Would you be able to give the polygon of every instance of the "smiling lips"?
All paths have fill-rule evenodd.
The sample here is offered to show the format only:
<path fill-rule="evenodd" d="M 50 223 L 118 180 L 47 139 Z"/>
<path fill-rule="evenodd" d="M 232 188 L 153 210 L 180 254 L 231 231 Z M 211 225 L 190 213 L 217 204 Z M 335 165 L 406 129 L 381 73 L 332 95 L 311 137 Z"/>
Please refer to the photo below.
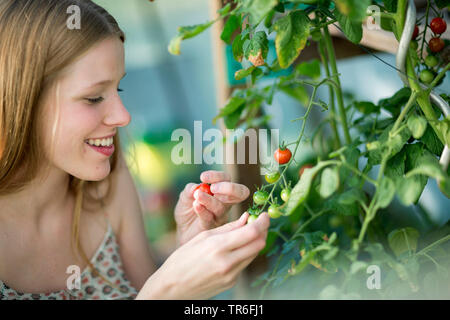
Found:
<path fill-rule="evenodd" d="M 90 147 L 96 151 L 102 154 L 107 156 L 111 156 L 112 155 L 114 151 L 113 136 L 108 137 L 96 139 L 89 139 L 85 140 L 85 143 Z"/>

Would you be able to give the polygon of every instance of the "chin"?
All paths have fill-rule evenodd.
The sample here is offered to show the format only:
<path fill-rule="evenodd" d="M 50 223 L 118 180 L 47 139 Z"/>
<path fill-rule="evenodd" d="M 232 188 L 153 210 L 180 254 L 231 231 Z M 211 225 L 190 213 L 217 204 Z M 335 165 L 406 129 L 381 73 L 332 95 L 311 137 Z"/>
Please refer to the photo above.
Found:
<path fill-rule="evenodd" d="M 101 181 L 108 177 L 111 171 L 111 167 L 109 161 L 105 161 L 105 164 L 97 165 L 93 166 L 88 170 L 81 172 L 77 175 L 74 175 L 78 178 L 82 180 L 89 181 Z"/>

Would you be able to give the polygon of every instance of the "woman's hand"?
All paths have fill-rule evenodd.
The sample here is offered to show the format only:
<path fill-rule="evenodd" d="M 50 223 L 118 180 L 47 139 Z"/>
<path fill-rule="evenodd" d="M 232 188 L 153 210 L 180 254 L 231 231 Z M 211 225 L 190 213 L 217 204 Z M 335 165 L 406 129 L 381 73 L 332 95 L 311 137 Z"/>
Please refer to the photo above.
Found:
<path fill-rule="evenodd" d="M 148 280 L 138 295 L 137 299 L 207 299 L 216 295 L 221 292 L 231 288 L 235 285 L 238 275 L 258 254 L 265 246 L 268 228 L 270 223 L 268 215 L 265 211 L 252 224 L 246 224 L 248 213 L 246 212 L 237 220 L 214 229 L 202 232 L 175 251 L 165 262 Z"/>
<path fill-rule="evenodd" d="M 200 190 L 194 191 L 198 184 L 188 183 L 180 195 L 178 202 L 175 209 L 175 220 L 177 224 L 177 241 L 178 245 L 182 245 L 203 231 L 220 226 L 228 220 L 226 215 L 232 204 L 241 202 L 249 196 L 250 190 L 242 184 L 232 183 L 229 175 L 224 172 L 211 170 L 203 172 L 200 176 L 201 182 L 211 184 L 210 190 L 214 195 L 214 197 Z"/>

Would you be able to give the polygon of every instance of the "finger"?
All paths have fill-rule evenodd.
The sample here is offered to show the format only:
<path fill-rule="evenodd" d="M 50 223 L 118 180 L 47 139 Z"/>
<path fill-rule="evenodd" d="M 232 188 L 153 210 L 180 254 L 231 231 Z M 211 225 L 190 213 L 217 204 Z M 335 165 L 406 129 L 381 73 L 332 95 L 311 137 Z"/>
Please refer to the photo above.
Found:
<path fill-rule="evenodd" d="M 194 198 L 193 195 L 195 189 L 198 185 L 199 184 L 192 183 L 188 183 L 183 190 L 180 195 L 181 196 L 185 197 L 191 200 Z"/>
<path fill-rule="evenodd" d="M 210 230 L 211 234 L 216 235 L 224 233 L 229 232 L 240 227 L 241 227 L 246 224 L 249 214 L 246 212 L 244 212 L 239 219 L 236 220 L 223 225 L 214 229 Z"/>
<path fill-rule="evenodd" d="M 213 213 L 208 210 L 200 203 L 196 200 L 193 203 L 194 212 L 197 214 L 203 227 L 208 229 L 209 227 L 215 223 L 215 218 Z"/>
<path fill-rule="evenodd" d="M 213 183 L 210 188 L 211 192 L 215 195 L 218 194 L 230 196 L 235 198 L 236 199 L 234 200 L 239 202 L 244 200 L 249 196 L 250 192 L 250 190 L 244 185 L 236 183 L 228 182 L 216 182 L 218 183 Z"/>
<path fill-rule="evenodd" d="M 262 212 L 255 221 L 242 227 L 243 228 L 237 228 L 223 235 L 223 239 L 221 241 L 227 250 L 231 250 L 242 247 L 267 234 L 267 230 L 270 224 L 270 220 L 268 215 L 266 212 Z"/>
<path fill-rule="evenodd" d="M 203 205 L 206 209 L 214 214 L 215 218 L 220 218 L 226 212 L 226 208 L 224 204 L 216 198 L 215 197 L 208 194 L 199 190 L 198 190 L 194 192 L 194 197 L 196 201 Z"/>
<path fill-rule="evenodd" d="M 231 181 L 231 177 L 228 173 L 221 171 L 212 170 L 208 170 L 201 173 L 200 178 L 201 181 L 205 183 L 209 183 L 210 184 L 222 181 Z"/>

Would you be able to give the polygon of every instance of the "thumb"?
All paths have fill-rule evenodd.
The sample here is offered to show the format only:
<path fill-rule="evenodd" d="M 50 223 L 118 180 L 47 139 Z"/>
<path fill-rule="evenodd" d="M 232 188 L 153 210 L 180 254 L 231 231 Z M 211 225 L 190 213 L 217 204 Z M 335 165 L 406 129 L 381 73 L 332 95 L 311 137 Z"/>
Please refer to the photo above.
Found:
<path fill-rule="evenodd" d="M 211 230 L 211 234 L 218 234 L 228 232 L 238 228 L 244 225 L 245 225 L 249 215 L 246 211 L 240 217 L 240 218 L 236 220 L 218 227 Z"/>

